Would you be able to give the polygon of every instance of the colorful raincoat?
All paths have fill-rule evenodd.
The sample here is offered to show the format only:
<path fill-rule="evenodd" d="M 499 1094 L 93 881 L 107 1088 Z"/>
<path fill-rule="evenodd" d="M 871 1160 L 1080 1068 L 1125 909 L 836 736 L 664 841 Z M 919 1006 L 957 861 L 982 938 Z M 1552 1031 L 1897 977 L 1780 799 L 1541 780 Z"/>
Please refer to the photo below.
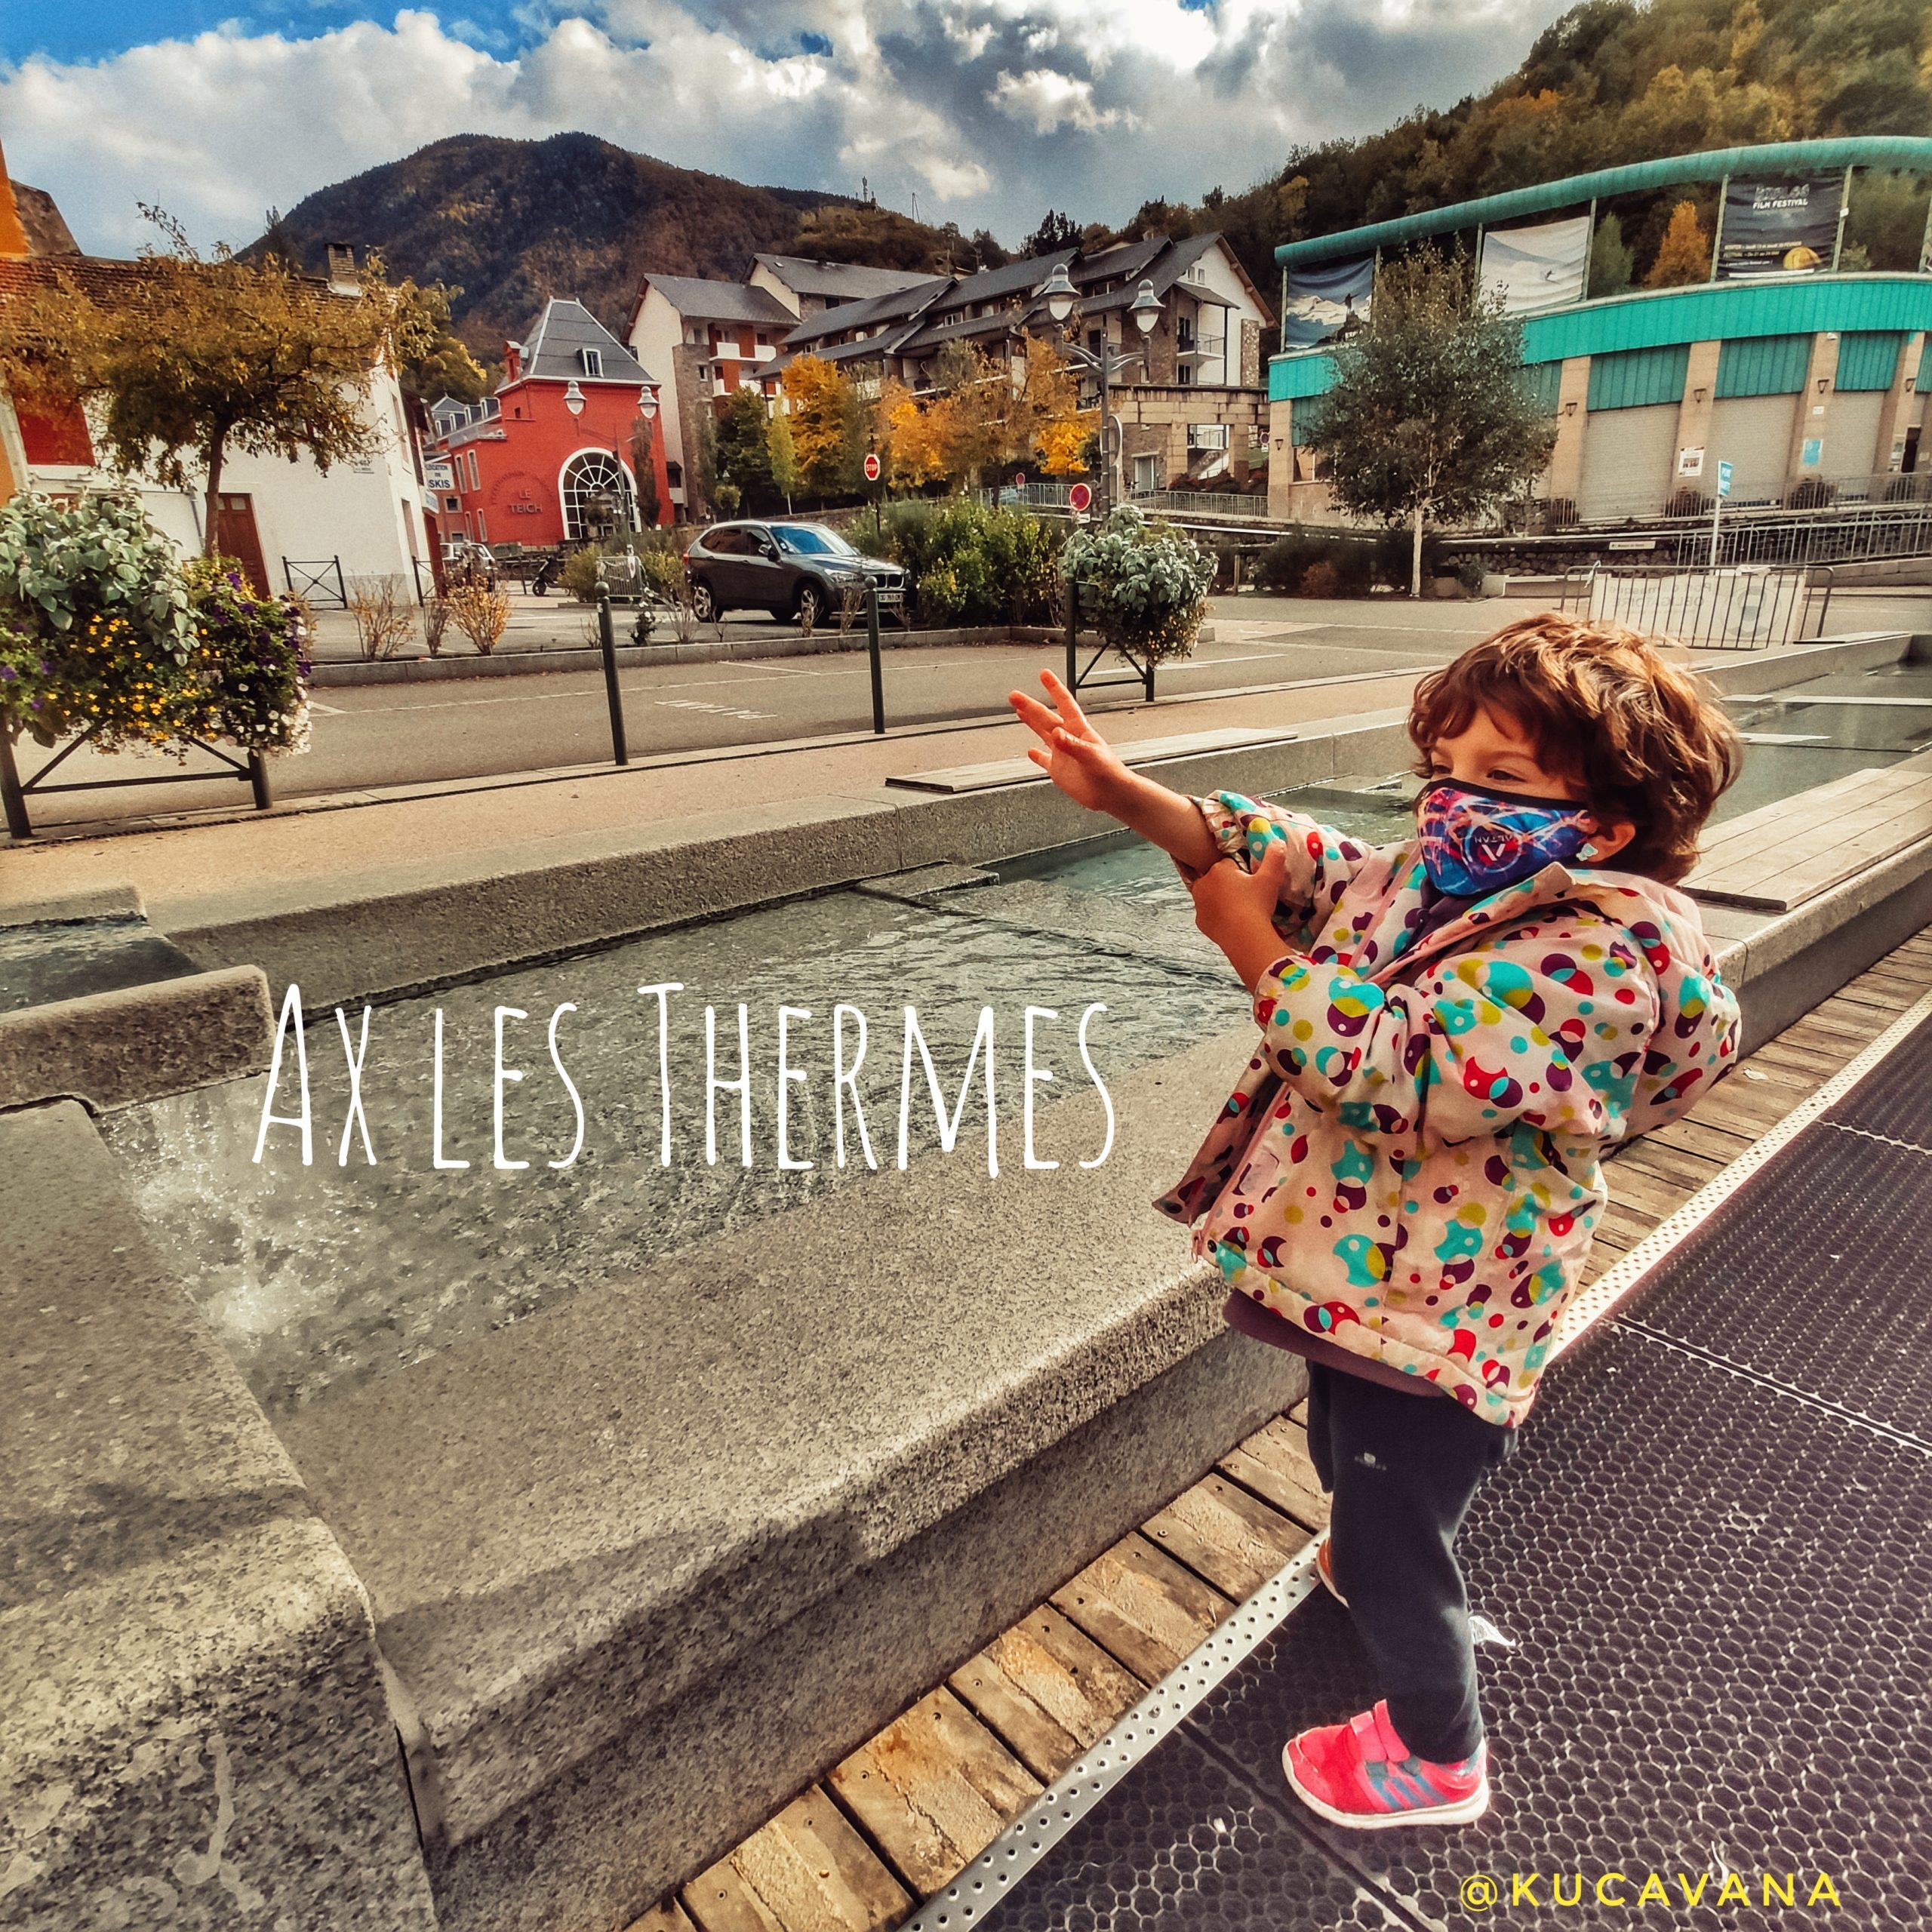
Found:
<path fill-rule="evenodd" d="M 1186 1226 L 1204 1216 L 1192 1251 L 1217 1257 L 1228 1286 L 1340 1348 L 1433 1382 L 1487 1421 L 1514 1426 L 1527 1416 L 1556 1323 L 1580 1275 L 1606 1193 L 1599 1159 L 1606 1146 L 1675 1117 L 1697 1103 L 1728 1066 L 1737 1041 L 1737 1004 L 1718 976 L 1694 906 L 1681 892 L 1638 874 L 1552 866 L 1474 904 L 1420 939 L 1426 877 L 1416 841 L 1372 848 L 1295 813 L 1225 791 L 1195 801 L 1222 853 L 1251 870 L 1271 837 L 1287 843 L 1287 878 L 1275 922 L 1287 949 L 1254 989 L 1259 1048 L 1184 1175 L 1155 1205 Z"/>

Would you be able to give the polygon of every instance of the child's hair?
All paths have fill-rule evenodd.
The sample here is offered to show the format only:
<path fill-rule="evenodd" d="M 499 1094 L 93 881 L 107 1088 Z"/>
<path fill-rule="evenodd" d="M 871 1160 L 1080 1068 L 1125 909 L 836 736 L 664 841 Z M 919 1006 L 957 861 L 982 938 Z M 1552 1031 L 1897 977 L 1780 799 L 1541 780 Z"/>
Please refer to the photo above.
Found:
<path fill-rule="evenodd" d="M 1427 778 L 1434 745 L 1466 729 L 1480 706 L 1506 713 L 1537 745 L 1538 762 L 1577 785 L 1597 814 L 1635 824 L 1633 838 L 1614 859 L 1616 867 L 1674 884 L 1695 865 L 1698 835 L 1719 795 L 1737 777 L 1743 752 L 1730 721 L 1693 678 L 1666 663 L 1652 644 L 1631 629 L 1544 613 L 1510 623 L 1420 681 L 1414 693 L 1408 728 L 1420 755 L 1417 770 Z"/>

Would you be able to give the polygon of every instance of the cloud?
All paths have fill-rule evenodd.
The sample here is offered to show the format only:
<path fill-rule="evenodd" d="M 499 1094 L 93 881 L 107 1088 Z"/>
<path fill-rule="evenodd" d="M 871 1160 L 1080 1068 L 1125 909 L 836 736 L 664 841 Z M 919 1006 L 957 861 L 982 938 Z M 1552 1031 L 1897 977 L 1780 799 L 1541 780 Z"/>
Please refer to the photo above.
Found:
<path fill-rule="evenodd" d="M 478 30 L 474 8 L 412 9 L 307 33 L 236 23 L 85 61 L 34 57 L 0 71 L 0 127 L 20 177 L 53 192 L 84 245 L 100 253 L 129 253 L 148 236 L 135 202 L 159 202 L 199 241 L 251 239 L 265 211 L 457 132 L 534 138 L 579 128 L 669 162 L 766 183 L 855 192 L 863 175 L 884 202 L 1015 237 L 1031 229 L 1048 201 L 1085 219 L 1121 220 L 1149 196 L 1192 199 L 1217 183 L 1235 190 L 1275 171 L 1293 143 L 1378 128 L 1426 97 L 1444 103 L 1500 76 L 1561 8 L 1561 0 L 1227 0 L 1205 8 L 1166 0 L 525 0 Z"/>

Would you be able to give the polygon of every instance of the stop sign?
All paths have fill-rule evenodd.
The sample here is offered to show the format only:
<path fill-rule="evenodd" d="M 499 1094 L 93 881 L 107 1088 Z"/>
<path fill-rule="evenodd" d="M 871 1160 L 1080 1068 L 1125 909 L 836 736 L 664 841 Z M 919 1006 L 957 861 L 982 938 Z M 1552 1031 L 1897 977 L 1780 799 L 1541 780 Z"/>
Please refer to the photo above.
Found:
<path fill-rule="evenodd" d="M 1070 506 L 1075 512 L 1085 512 L 1092 503 L 1092 491 L 1085 483 L 1077 483 L 1070 488 L 1069 500 Z"/>
<path fill-rule="evenodd" d="M 869 453 L 864 459 L 863 473 L 867 481 L 876 481 L 881 473 L 881 463 L 878 456 L 874 453 Z"/>

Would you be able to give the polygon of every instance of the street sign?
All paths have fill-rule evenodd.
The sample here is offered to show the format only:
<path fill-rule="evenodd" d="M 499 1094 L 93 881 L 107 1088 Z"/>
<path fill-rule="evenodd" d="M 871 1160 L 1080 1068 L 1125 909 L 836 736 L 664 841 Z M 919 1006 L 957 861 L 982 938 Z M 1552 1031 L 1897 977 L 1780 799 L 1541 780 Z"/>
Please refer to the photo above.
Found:
<path fill-rule="evenodd" d="M 1720 498 L 1727 497 L 1730 492 L 1733 478 L 1733 465 L 1729 461 L 1720 460 L 1717 466 L 1717 494 Z"/>
<path fill-rule="evenodd" d="M 1026 485 L 1026 472 L 1023 470 L 1016 472 L 1014 479 L 1014 488 L 1024 489 Z"/>
<path fill-rule="evenodd" d="M 1075 483 L 1069 490 L 1069 500 L 1070 509 L 1077 512 L 1083 512 L 1088 509 L 1092 502 L 1092 491 L 1085 483 Z"/>
<path fill-rule="evenodd" d="M 869 453 L 864 459 L 863 472 L 866 481 L 876 481 L 880 476 L 881 467 L 880 459 L 875 453 Z"/>

